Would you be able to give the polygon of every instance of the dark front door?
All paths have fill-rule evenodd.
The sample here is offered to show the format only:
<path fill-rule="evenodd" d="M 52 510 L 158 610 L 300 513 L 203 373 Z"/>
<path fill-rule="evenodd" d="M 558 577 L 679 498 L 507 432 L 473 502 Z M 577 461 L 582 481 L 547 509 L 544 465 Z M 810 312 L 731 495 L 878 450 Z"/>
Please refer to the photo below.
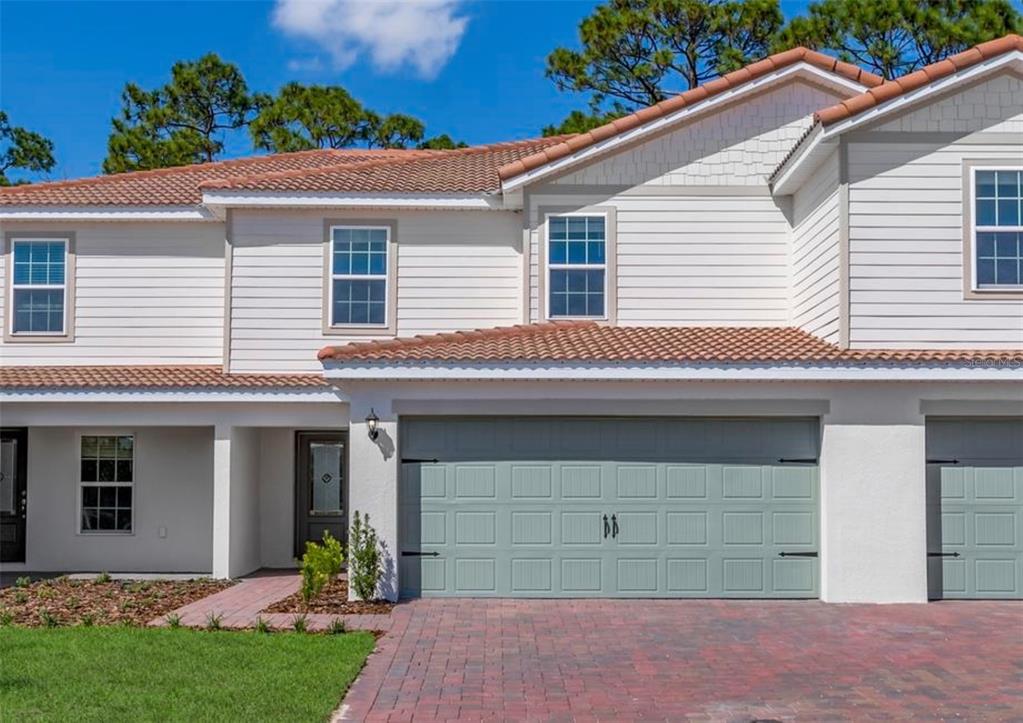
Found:
<path fill-rule="evenodd" d="M 296 475 L 296 531 L 295 550 L 297 558 L 302 556 L 307 541 L 320 541 L 325 531 L 345 543 L 347 536 L 347 497 L 348 493 L 347 474 L 347 437 L 346 433 L 326 432 L 301 432 L 297 434 Z"/>
<path fill-rule="evenodd" d="M 23 562 L 25 558 L 26 513 L 27 505 L 27 429 L 2 429 L 0 433 L 0 562 Z"/>

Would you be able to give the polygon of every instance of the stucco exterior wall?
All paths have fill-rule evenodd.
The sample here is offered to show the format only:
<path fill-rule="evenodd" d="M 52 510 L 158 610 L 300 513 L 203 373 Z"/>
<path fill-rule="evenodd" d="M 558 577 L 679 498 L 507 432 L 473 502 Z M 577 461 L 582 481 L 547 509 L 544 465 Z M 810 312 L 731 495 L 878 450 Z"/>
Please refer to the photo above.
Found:
<path fill-rule="evenodd" d="M 213 429 L 208 427 L 30 427 L 28 438 L 28 477 L 27 558 L 23 569 L 44 571 L 175 572 L 209 573 L 212 569 L 213 491 Z M 119 431 L 135 434 L 136 464 L 134 491 L 134 530 L 131 535 L 115 534 L 79 533 L 78 485 L 79 481 L 79 435 L 109 433 Z"/>

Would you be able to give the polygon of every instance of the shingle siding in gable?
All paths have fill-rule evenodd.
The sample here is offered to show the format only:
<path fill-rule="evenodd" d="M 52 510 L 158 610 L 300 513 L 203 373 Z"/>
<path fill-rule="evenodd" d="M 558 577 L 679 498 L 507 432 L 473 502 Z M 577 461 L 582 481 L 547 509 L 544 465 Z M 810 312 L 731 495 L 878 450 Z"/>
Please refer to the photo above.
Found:
<path fill-rule="evenodd" d="M 975 85 L 942 100 L 905 114 L 878 127 L 878 131 L 941 132 L 995 132 L 1023 134 L 1023 78 L 1007 73 Z"/>
<path fill-rule="evenodd" d="M 839 245 L 840 220 L 839 215 L 839 164 L 837 151 L 825 160 L 793 197 L 793 217 L 791 271 L 791 286 L 792 320 L 794 324 L 833 343 L 838 343 L 840 318 L 839 303 L 840 250 Z"/>
<path fill-rule="evenodd" d="M 801 82 L 794 82 L 763 93 L 747 101 L 688 124 L 677 130 L 561 177 L 556 183 L 578 185 L 658 184 L 663 185 L 762 185 L 810 124 L 813 111 L 837 101 L 839 95 Z"/>

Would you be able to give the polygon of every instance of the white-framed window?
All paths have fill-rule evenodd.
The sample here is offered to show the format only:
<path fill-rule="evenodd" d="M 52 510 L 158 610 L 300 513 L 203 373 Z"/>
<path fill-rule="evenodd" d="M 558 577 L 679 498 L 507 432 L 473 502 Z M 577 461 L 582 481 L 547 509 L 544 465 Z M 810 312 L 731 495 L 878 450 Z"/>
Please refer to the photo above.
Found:
<path fill-rule="evenodd" d="M 607 259 L 607 217 L 603 214 L 551 215 L 546 218 L 547 260 L 547 297 L 546 301 L 548 318 L 580 318 L 607 319 L 608 274 Z"/>
<path fill-rule="evenodd" d="M 388 315 L 390 252 L 390 226 L 330 226 L 330 264 L 329 309 L 331 326 L 373 326 L 386 327 L 389 322 Z"/>
<path fill-rule="evenodd" d="M 64 238 L 12 238 L 11 266 L 10 331 L 11 335 L 52 336 L 62 336 L 67 334 L 68 322 L 67 314 L 68 300 L 68 240 Z"/>
<path fill-rule="evenodd" d="M 1023 168 L 978 166 L 972 169 L 972 191 L 973 214 L 972 245 L 973 287 L 978 290 L 1023 289 Z"/>
<path fill-rule="evenodd" d="M 112 533 L 131 534 L 134 528 L 135 442 L 134 436 L 130 434 L 89 434 L 80 436 L 79 465 L 79 504 L 80 516 L 79 531 L 84 534 L 93 533 Z"/>

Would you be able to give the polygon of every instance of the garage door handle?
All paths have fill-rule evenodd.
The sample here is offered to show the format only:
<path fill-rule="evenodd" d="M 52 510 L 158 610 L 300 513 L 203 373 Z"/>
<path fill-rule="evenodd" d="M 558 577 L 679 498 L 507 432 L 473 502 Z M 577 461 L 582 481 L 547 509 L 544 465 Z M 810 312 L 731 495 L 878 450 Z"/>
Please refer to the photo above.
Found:
<path fill-rule="evenodd" d="M 616 514 L 613 514 L 611 519 L 613 528 L 612 535 L 613 538 L 617 538 L 619 531 L 619 527 L 617 521 Z"/>
<path fill-rule="evenodd" d="M 956 558 L 960 557 L 960 553 L 956 552 L 950 552 L 952 553 L 944 552 L 928 552 L 927 555 L 929 557 L 952 557 Z"/>
<path fill-rule="evenodd" d="M 440 553 L 436 551 L 429 552 L 413 551 L 402 551 L 402 556 L 419 556 L 436 557 L 440 555 Z"/>
<path fill-rule="evenodd" d="M 603 514 L 603 534 L 605 540 L 610 532 L 610 528 L 607 514 Z"/>
<path fill-rule="evenodd" d="M 779 556 L 784 558 L 787 557 L 799 557 L 814 558 L 818 557 L 818 552 L 814 551 L 815 552 L 780 552 Z"/>

